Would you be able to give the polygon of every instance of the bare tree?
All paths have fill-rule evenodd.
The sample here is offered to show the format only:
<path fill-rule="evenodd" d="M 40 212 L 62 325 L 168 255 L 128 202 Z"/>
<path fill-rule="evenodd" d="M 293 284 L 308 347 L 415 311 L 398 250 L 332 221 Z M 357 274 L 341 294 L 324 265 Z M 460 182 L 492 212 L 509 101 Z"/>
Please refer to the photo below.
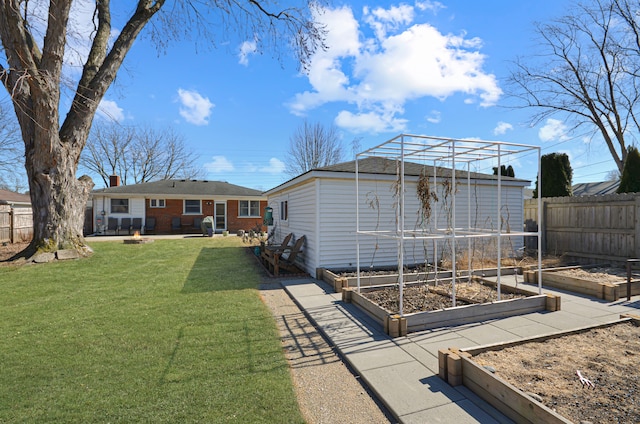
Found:
<path fill-rule="evenodd" d="M 1 0 L 0 5 L 0 37 L 3 47 L 0 53 L 0 80 L 11 97 L 21 130 L 26 156 L 26 168 L 34 214 L 34 235 L 32 244 L 24 254 L 62 249 L 75 249 L 82 254 L 89 254 L 82 232 L 86 201 L 94 184 L 88 176 L 76 177 L 77 168 L 99 103 L 113 82 L 127 54 L 143 29 L 148 28 L 150 37 L 165 48 L 167 40 L 192 33 L 211 44 L 216 42 L 213 32 L 223 30 L 256 40 L 259 48 L 267 46 L 293 48 L 303 64 L 322 43 L 324 30 L 310 18 L 309 9 L 314 3 L 303 4 L 299 7 L 287 7 L 268 0 L 243 3 L 227 0 L 204 2 L 192 0 L 139 0 L 129 6 L 130 13 L 120 29 L 112 27 L 117 16 L 112 17 L 110 0 L 96 0 L 84 4 L 94 4 L 93 31 L 85 40 L 89 43 L 86 55 L 79 48 L 72 52 L 70 46 L 82 41 L 73 27 L 70 17 L 73 5 L 79 5 L 75 0 L 60 0 L 45 2 L 31 2 L 27 0 Z M 74 59 L 81 63 L 82 72 L 79 78 L 63 74 L 65 53 L 74 53 Z M 61 96 L 64 92 L 73 98 L 70 109 L 61 113 Z"/>
<path fill-rule="evenodd" d="M 293 177 L 309 170 L 338 163 L 342 160 L 344 155 L 339 132 L 335 126 L 325 127 L 319 123 L 312 124 L 305 120 L 295 131 L 290 138 L 290 142 L 286 157 L 285 172 Z"/>
<path fill-rule="evenodd" d="M 589 4 L 581 3 L 576 5 L 569 14 L 550 23 L 538 24 L 536 29 L 542 54 L 517 60 L 509 80 L 509 93 L 522 101 L 521 106 L 539 109 L 531 121 L 535 124 L 552 115 L 560 115 L 572 124 L 572 130 L 583 127 L 603 138 L 620 173 L 627 155 L 628 148 L 638 136 L 640 129 L 640 18 L 640 3 L 636 0 L 594 0 Z"/>
<path fill-rule="evenodd" d="M 6 104 L 0 103 L 0 188 L 20 192 L 25 190 L 26 176 L 23 170 L 24 162 L 24 149 L 20 137 L 19 127 L 14 116 L 10 112 Z"/>
<path fill-rule="evenodd" d="M 195 165 L 196 161 L 195 153 L 188 149 L 182 136 L 170 128 L 158 130 L 148 127 L 130 127 L 115 123 L 94 125 L 81 158 L 81 166 L 85 168 L 92 173 L 100 176 L 105 186 L 108 186 L 110 175 L 118 175 L 124 185 L 174 178 L 195 179 L 204 177 L 205 170 Z"/>
<path fill-rule="evenodd" d="M 104 124 L 94 125 L 92 129 L 81 157 L 81 165 L 92 173 L 101 177 L 105 186 L 109 185 L 109 176 L 116 175 L 120 176 L 123 181 L 127 181 L 129 170 L 128 164 L 130 147 L 133 142 L 134 134 L 134 129 L 130 127 L 120 125 L 116 123 Z"/>

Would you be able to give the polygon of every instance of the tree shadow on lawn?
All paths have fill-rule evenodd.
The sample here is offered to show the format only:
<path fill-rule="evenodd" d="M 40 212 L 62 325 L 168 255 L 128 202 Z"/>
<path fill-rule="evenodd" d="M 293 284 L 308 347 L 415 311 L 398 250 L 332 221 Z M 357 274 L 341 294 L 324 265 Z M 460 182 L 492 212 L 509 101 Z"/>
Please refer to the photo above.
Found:
<path fill-rule="evenodd" d="M 189 273 L 180 293 L 187 294 L 232 290 L 241 290 L 251 288 L 257 288 L 262 278 L 264 271 L 258 264 L 253 251 L 253 247 L 219 247 L 215 248 L 202 248 Z"/>

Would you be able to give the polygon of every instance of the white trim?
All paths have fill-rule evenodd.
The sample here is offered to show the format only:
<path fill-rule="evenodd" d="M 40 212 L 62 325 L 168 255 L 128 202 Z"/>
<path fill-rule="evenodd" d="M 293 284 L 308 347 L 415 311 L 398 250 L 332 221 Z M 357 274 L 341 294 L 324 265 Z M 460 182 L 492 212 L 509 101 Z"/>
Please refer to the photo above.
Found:
<path fill-rule="evenodd" d="M 183 215 L 202 215 L 202 200 L 200 199 L 183 199 Z M 197 212 L 187 212 L 186 209 L 186 202 L 188 201 L 198 201 L 199 203 L 199 211 Z"/>
<path fill-rule="evenodd" d="M 246 199 L 239 199 L 238 201 L 237 199 L 238 209 L 238 218 L 261 218 L 260 209 L 260 201 L 258 200 Z M 251 210 L 251 203 L 254 202 L 258 204 L 258 215 L 252 215 L 250 214 Z M 247 209 L 249 214 L 247 215 L 242 215 L 241 212 L 241 202 L 248 202 Z"/>
<path fill-rule="evenodd" d="M 228 228 L 228 221 L 227 216 L 228 214 L 227 201 L 215 201 L 214 204 L 214 212 L 213 216 L 214 220 L 213 227 L 214 233 L 217 231 L 226 231 Z M 224 228 L 218 229 L 217 226 L 217 205 L 220 205 L 218 204 L 224 205 Z"/>

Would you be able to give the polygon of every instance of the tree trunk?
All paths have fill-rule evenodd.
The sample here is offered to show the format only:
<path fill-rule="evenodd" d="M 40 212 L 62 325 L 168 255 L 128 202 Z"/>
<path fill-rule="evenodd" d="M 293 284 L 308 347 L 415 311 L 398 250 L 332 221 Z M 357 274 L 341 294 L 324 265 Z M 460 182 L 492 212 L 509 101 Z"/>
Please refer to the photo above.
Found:
<path fill-rule="evenodd" d="M 33 157 L 27 171 L 30 184 L 30 190 L 33 212 L 34 236 L 28 253 L 51 252 L 63 249 L 74 249 L 84 256 L 90 254 L 91 250 L 85 243 L 83 233 L 85 210 L 90 192 L 94 185 L 93 181 L 88 177 L 84 176 L 79 179 L 75 177 L 76 167 L 70 158 L 76 155 L 64 155 L 54 151 L 52 156 L 44 152 L 34 152 Z M 59 149 L 62 153 L 68 149 Z"/>
<path fill-rule="evenodd" d="M 92 251 L 85 243 L 83 233 L 85 210 L 89 194 L 95 184 L 87 175 L 76 179 L 78 161 L 89 129 L 80 126 L 74 134 L 75 140 L 62 140 L 57 130 L 57 125 L 42 125 L 47 122 L 57 122 L 57 113 L 51 113 L 57 109 L 45 106 L 50 102 L 56 102 L 56 95 L 40 95 L 30 111 L 23 110 L 17 113 L 21 122 L 22 133 L 27 157 L 25 162 L 29 183 L 34 225 L 33 241 L 23 255 L 27 257 L 37 253 L 52 252 L 63 249 L 73 249 L 83 256 L 89 255 Z"/>

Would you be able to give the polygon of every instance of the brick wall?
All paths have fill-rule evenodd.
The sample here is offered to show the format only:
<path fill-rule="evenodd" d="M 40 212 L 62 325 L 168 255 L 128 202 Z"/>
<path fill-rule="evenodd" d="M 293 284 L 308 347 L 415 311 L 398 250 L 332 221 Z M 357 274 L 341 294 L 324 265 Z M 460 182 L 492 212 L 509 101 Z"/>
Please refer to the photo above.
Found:
<path fill-rule="evenodd" d="M 260 212 L 261 216 L 258 218 L 238 218 L 239 212 L 238 213 L 239 202 L 236 200 L 231 200 L 227 202 L 227 223 L 228 229 L 231 233 L 235 233 L 239 230 L 243 230 L 247 231 L 253 229 L 259 225 L 264 232 L 267 228 L 262 225 L 264 209 L 267 205 L 267 201 L 260 201 Z"/>
<path fill-rule="evenodd" d="M 146 199 L 146 217 L 156 217 L 156 233 L 161 234 L 166 234 L 171 233 L 171 222 L 173 217 L 179 217 L 183 225 L 182 232 L 191 233 L 198 233 L 201 231 L 192 227 L 193 221 L 195 217 L 203 218 L 207 216 L 214 216 L 214 211 L 215 199 L 202 199 L 202 215 L 183 215 L 184 204 L 182 199 L 165 199 L 165 208 L 150 208 L 150 199 Z M 239 230 L 249 230 L 255 227 L 262 224 L 262 217 L 258 218 L 238 218 L 238 208 L 239 204 L 237 200 L 227 200 L 227 230 L 231 233 L 235 233 Z M 260 201 L 260 212 L 262 215 L 267 204 L 266 201 Z M 266 227 L 261 228 L 266 232 Z"/>

